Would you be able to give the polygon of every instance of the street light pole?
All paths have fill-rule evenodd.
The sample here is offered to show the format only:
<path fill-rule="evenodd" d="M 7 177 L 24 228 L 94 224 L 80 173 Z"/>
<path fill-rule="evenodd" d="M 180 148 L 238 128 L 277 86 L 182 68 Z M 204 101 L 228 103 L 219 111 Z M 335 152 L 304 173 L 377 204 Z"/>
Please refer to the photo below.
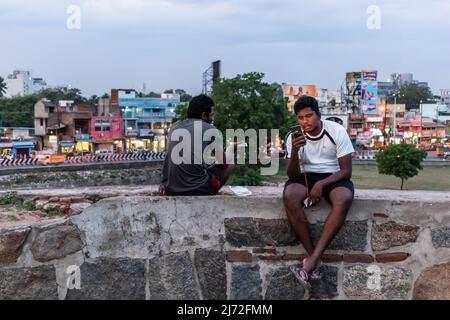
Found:
<path fill-rule="evenodd" d="M 394 107 L 393 122 L 394 122 L 393 127 L 393 131 L 394 143 L 395 145 L 396 133 L 396 113 L 397 105 L 396 100 L 397 96 L 398 95 L 394 94 Z"/>
<path fill-rule="evenodd" d="M 387 98 L 386 96 L 384 109 L 383 124 L 383 134 L 382 132 L 383 138 L 383 145 L 386 146 L 386 119 L 387 103 Z"/>
<path fill-rule="evenodd" d="M 423 119 L 422 114 L 422 100 L 420 100 L 420 128 L 419 146 L 420 146 L 422 142 L 423 128 L 422 117 Z"/>

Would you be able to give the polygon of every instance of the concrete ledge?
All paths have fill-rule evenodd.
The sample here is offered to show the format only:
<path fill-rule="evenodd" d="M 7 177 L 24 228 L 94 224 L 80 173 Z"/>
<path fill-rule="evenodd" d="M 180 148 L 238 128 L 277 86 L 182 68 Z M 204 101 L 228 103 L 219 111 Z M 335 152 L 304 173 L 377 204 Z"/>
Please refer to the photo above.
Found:
<path fill-rule="evenodd" d="M 298 262 L 305 257 L 305 253 L 286 219 L 281 197 L 281 188 L 251 188 L 253 196 L 177 197 L 118 196 L 103 199 L 88 207 L 79 215 L 51 222 L 25 226 L 0 231 L 0 274 L 9 275 L 14 268 L 32 276 L 9 281 L 7 286 L 0 279 L 0 297 L 5 299 L 13 297 L 28 298 L 33 294 L 24 292 L 27 279 L 48 288 L 35 297 L 54 299 L 56 286 L 59 299 L 252 299 L 424 299 L 441 298 L 450 299 L 450 278 L 437 276 L 450 271 L 450 218 L 449 197 L 447 193 L 369 190 L 358 190 L 346 223 L 323 257 L 325 278 L 312 282 L 311 289 L 303 288 L 289 271 L 288 266 Z M 306 211 L 311 224 L 313 237 L 316 242 L 330 208 L 325 202 Z M 23 245 L 11 247 L 11 236 L 21 236 Z M 58 257 L 51 260 L 42 262 L 42 257 Z M 3 252 L 9 253 L 7 259 L 1 260 Z M 42 272 L 42 265 L 51 267 Z M 101 274 L 112 274 L 108 278 Z"/>
<path fill-rule="evenodd" d="M 37 173 L 60 172 L 60 171 L 67 172 L 90 170 L 105 170 L 128 169 L 147 167 L 152 168 L 158 168 L 162 167 L 162 160 L 144 160 L 140 161 L 136 160 L 134 161 L 126 161 L 104 162 L 91 163 L 75 164 L 66 164 L 43 166 L 42 165 L 17 167 L 0 167 L 0 175 L 22 174 L 29 173 Z"/>

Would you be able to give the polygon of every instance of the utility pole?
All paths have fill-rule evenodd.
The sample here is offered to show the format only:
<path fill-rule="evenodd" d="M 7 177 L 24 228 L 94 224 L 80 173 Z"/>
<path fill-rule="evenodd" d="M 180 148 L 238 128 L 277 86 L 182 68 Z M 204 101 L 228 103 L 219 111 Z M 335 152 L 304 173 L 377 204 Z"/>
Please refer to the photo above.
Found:
<path fill-rule="evenodd" d="M 420 147 L 422 140 L 423 131 L 422 114 L 422 100 L 420 100 L 420 130 L 419 145 Z"/>
<path fill-rule="evenodd" d="M 60 154 L 59 147 L 59 132 L 60 120 L 59 107 L 57 104 L 56 108 L 57 116 L 57 124 L 55 132 L 56 134 L 56 148 L 57 154 Z"/>
<path fill-rule="evenodd" d="M 382 132 L 384 140 L 383 141 L 384 146 L 386 146 L 386 120 L 387 104 L 387 98 L 386 96 L 384 109 L 383 124 L 383 134 Z"/>
<path fill-rule="evenodd" d="M 396 134 L 396 115 L 397 105 L 396 101 L 397 97 L 397 93 L 395 94 L 394 95 L 394 109 L 393 120 L 394 124 L 393 125 L 393 130 L 394 142 L 395 144 Z"/>

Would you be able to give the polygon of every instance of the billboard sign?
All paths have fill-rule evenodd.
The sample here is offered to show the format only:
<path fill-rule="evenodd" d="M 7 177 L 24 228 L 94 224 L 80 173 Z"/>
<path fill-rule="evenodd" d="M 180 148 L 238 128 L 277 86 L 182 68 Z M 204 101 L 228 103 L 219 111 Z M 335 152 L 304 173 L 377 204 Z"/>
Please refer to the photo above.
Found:
<path fill-rule="evenodd" d="M 300 97 L 305 95 L 310 96 L 317 98 L 317 89 L 316 85 L 303 85 L 287 84 L 283 84 L 283 89 L 284 97 L 289 99 L 288 100 L 287 105 L 289 111 L 293 111 L 293 106 L 296 101 Z"/>
<path fill-rule="evenodd" d="M 355 107 L 359 106 L 359 102 L 361 89 L 361 72 L 347 72 L 346 75 L 346 93 L 347 91 L 346 98 L 346 102 Z"/>
<path fill-rule="evenodd" d="M 360 104 L 361 110 L 363 114 L 370 114 L 374 115 L 378 114 L 377 106 L 378 100 L 378 90 L 377 75 L 377 71 L 361 71 L 361 89 Z"/>

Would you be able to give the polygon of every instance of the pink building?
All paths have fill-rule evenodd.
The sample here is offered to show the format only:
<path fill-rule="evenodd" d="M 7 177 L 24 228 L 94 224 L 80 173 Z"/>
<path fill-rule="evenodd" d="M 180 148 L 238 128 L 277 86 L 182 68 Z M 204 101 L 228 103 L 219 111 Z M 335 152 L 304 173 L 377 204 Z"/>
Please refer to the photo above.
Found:
<path fill-rule="evenodd" d="M 119 116 L 92 116 L 90 124 L 90 134 L 94 148 L 93 147 L 94 152 L 98 152 L 101 150 L 105 150 L 110 151 L 116 153 L 121 153 L 125 152 L 124 145 L 124 126 L 122 118 Z"/>

